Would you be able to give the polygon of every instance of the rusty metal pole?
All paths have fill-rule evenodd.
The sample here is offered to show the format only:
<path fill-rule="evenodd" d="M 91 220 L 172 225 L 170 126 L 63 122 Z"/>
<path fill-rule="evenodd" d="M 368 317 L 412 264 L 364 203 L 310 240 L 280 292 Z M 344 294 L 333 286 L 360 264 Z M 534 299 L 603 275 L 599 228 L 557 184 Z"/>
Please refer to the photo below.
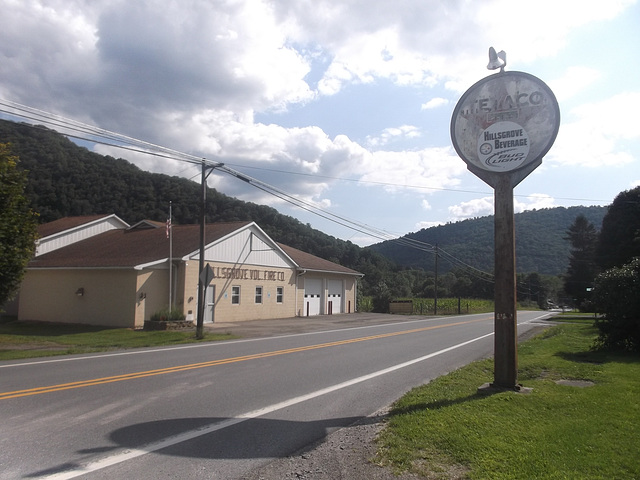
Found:
<path fill-rule="evenodd" d="M 496 184 L 494 193 L 495 211 L 494 231 L 495 235 L 495 307 L 494 328 L 495 332 L 494 347 L 494 379 L 493 386 L 502 388 L 517 389 L 517 326 L 515 240 L 513 189 L 511 175 L 501 175 Z"/>

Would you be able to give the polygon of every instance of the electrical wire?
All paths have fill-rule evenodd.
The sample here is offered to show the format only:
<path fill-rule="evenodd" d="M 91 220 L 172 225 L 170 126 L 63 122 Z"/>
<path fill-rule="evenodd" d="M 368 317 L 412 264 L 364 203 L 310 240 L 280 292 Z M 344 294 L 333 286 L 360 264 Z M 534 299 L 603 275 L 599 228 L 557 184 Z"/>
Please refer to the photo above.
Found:
<path fill-rule="evenodd" d="M 439 254 L 451 264 L 477 278 L 487 281 L 492 281 L 493 275 L 471 266 L 440 248 L 428 243 L 405 237 L 395 236 L 383 230 L 327 211 L 312 203 L 289 194 L 274 186 L 229 167 L 223 163 L 200 157 L 120 134 L 14 102 L 0 99 L 0 112 L 64 129 L 60 133 L 71 138 L 114 147 L 133 152 L 179 161 L 210 168 L 214 168 L 297 207 L 355 231 L 383 241 L 390 241 L 402 246 L 434 254 Z"/>

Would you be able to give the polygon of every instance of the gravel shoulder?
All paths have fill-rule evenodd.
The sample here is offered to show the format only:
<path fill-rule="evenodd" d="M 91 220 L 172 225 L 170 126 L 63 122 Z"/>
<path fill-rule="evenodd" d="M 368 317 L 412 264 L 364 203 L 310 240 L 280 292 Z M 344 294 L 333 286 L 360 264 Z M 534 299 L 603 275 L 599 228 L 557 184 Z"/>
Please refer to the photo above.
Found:
<path fill-rule="evenodd" d="M 307 480 L 413 480 L 422 478 L 412 474 L 395 475 L 391 469 L 375 463 L 377 445 L 375 441 L 378 434 L 384 427 L 388 412 L 387 408 L 361 420 L 350 426 L 342 428 L 334 432 L 321 441 L 285 458 L 277 459 L 261 468 L 244 477 L 243 480 L 286 480 L 290 479 Z"/>

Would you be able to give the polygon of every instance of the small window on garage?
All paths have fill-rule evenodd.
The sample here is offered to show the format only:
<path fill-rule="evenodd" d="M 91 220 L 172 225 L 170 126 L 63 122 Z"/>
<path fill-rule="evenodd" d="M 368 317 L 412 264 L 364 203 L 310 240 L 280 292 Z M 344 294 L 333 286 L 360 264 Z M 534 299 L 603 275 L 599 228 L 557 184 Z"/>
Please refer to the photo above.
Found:
<path fill-rule="evenodd" d="M 283 297 L 284 287 L 280 286 L 278 286 L 276 292 L 276 302 L 279 303 L 283 303 Z"/>
<path fill-rule="evenodd" d="M 240 304 L 240 286 L 232 286 L 231 291 L 231 303 L 234 304 Z"/>
<path fill-rule="evenodd" d="M 256 286 L 255 293 L 255 303 L 257 304 L 261 304 L 262 302 L 263 291 L 263 287 L 261 286 Z"/>

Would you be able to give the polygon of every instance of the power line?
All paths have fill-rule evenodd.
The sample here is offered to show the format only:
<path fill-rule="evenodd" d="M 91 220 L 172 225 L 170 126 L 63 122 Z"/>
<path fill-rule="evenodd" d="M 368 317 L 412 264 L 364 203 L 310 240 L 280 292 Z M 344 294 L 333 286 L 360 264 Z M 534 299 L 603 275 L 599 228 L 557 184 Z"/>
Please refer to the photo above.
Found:
<path fill-rule="evenodd" d="M 381 229 L 367 225 L 327 211 L 312 203 L 289 194 L 274 186 L 231 168 L 220 162 L 213 161 L 100 128 L 14 102 L 0 99 L 0 112 L 64 129 L 61 133 L 65 136 L 98 144 L 111 146 L 125 150 L 198 165 L 212 166 L 221 171 L 291 204 L 342 226 L 373 237 L 383 241 L 391 241 L 400 245 L 435 254 L 435 246 L 414 239 L 397 237 Z M 491 273 L 481 271 L 470 266 L 453 256 L 439 249 L 450 262 L 478 275 L 485 275 L 492 277 Z"/>

